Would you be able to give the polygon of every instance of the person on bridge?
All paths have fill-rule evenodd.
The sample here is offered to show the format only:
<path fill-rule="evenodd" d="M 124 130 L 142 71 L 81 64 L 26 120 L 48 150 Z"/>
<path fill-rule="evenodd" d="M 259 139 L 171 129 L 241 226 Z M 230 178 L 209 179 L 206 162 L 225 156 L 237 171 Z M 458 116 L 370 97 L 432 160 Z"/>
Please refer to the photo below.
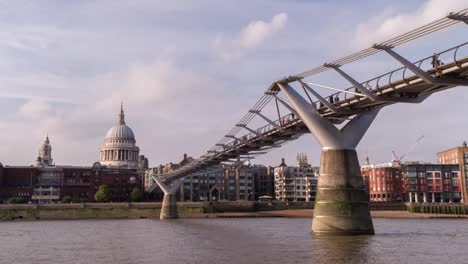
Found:
<path fill-rule="evenodd" d="M 439 59 L 439 55 L 435 53 L 433 53 L 432 59 L 431 63 L 433 68 L 436 70 L 436 74 L 437 76 L 441 76 L 442 74 L 442 70 L 438 67 L 444 64 Z"/>

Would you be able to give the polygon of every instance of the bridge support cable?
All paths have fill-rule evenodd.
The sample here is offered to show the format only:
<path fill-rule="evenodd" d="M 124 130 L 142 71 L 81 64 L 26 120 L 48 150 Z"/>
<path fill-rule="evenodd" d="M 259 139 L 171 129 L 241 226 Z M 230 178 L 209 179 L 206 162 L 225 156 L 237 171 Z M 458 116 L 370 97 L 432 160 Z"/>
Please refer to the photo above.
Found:
<path fill-rule="evenodd" d="M 377 95 L 376 95 L 371 91 L 366 88 L 360 83 L 353 78 L 342 70 L 340 69 L 338 65 L 330 64 L 324 64 L 325 67 L 333 68 L 336 71 L 344 78 L 349 82 L 358 90 L 362 93 L 372 101 L 378 101 Z"/>
<path fill-rule="evenodd" d="M 360 171 L 359 161 L 355 149 L 378 113 L 378 108 L 362 114 L 358 114 L 343 127 L 339 129 L 326 119 L 288 84 L 276 83 L 298 113 L 300 118 L 322 147 L 321 167 L 321 176 L 318 181 L 317 198 L 315 206 L 312 228 L 313 233 L 346 235 L 353 234 L 365 234 L 370 235 L 375 234 L 369 208 L 369 199 Z"/>
<path fill-rule="evenodd" d="M 394 51 L 391 47 L 385 46 L 374 45 L 375 48 L 384 50 L 389 55 L 402 64 L 425 82 L 429 84 L 438 85 L 436 84 L 451 85 L 457 85 L 468 86 L 468 80 L 453 79 L 443 78 L 434 78 L 432 75 L 421 69 L 413 63 L 409 61 L 405 58 Z M 433 58 L 437 60 L 437 56 Z"/>
<path fill-rule="evenodd" d="M 282 99 L 280 98 L 275 94 L 274 96 L 277 101 L 278 101 L 292 113 L 296 116 L 297 116 L 297 113 L 295 109 L 293 108 L 286 102 Z"/>
<path fill-rule="evenodd" d="M 468 16 L 468 8 L 452 13 L 448 16 L 434 21 L 398 36 L 385 41 L 378 44 L 383 45 L 396 47 L 397 46 L 409 42 L 413 40 L 432 33 L 456 24 L 463 20 L 466 24 L 466 20 L 465 17 Z M 332 61 L 331 64 L 338 65 L 342 66 L 369 56 L 379 53 L 381 50 L 370 47 L 342 58 Z M 314 75 L 321 73 L 330 69 L 330 68 L 323 65 L 294 75 L 302 78 Z"/>
<path fill-rule="evenodd" d="M 277 111 L 278 119 L 279 121 L 281 119 L 281 115 L 279 107 L 278 100 L 279 99 L 275 98 L 275 103 Z"/>
<path fill-rule="evenodd" d="M 250 128 L 246 125 L 242 124 L 237 124 L 235 125 L 243 128 L 254 134 L 258 137 L 260 138 L 264 138 L 267 137 L 258 132 Z"/>
<path fill-rule="evenodd" d="M 270 119 L 261 113 L 260 111 L 250 110 L 249 112 L 257 114 L 259 116 L 266 121 L 271 125 L 276 128 L 280 130 L 283 129 L 280 126 Z"/>
<path fill-rule="evenodd" d="M 345 90 L 343 90 L 336 88 L 319 84 L 314 83 L 310 82 L 302 81 L 302 82 L 307 84 L 310 85 L 319 87 L 336 91 L 353 95 L 363 97 L 365 97 L 366 96 L 360 93 L 357 93 Z"/>
<path fill-rule="evenodd" d="M 319 101 L 333 112 L 336 113 L 340 112 L 334 105 L 329 102 L 317 92 L 301 80 L 299 80 L 299 82 L 303 88 L 303 89 L 308 91 L 314 95 Z M 315 104 L 312 104 L 313 107 L 315 107 Z"/>

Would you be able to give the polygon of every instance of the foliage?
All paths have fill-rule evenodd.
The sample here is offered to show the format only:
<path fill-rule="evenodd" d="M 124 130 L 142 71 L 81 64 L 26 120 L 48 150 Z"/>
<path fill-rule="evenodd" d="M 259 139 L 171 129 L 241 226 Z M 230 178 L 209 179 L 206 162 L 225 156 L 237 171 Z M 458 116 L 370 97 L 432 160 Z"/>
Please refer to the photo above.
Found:
<path fill-rule="evenodd" d="M 132 202 L 137 202 L 142 201 L 143 197 L 143 193 L 141 191 L 138 187 L 134 187 L 131 193 L 130 194 L 130 198 Z"/>
<path fill-rule="evenodd" d="M 26 199 L 23 197 L 10 197 L 7 201 L 7 203 L 12 204 L 19 204 L 26 203 Z"/>
<path fill-rule="evenodd" d="M 96 193 L 95 192 L 94 198 L 96 201 L 97 202 L 110 202 L 111 200 L 111 193 L 107 185 L 101 185 Z"/>
<path fill-rule="evenodd" d="M 73 199 L 72 198 L 71 196 L 67 195 L 68 196 L 64 196 L 62 200 L 63 203 L 71 203 Z"/>

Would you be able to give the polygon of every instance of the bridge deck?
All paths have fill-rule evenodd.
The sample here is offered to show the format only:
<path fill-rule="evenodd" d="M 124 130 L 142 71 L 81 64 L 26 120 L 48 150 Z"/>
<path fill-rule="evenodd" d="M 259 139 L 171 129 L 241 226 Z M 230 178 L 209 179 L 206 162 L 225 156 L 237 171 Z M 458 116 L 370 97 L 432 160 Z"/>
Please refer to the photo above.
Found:
<path fill-rule="evenodd" d="M 318 101 L 314 102 L 322 116 L 336 123 L 340 123 L 350 117 L 373 108 L 379 108 L 399 102 L 398 99 L 412 97 L 417 98 L 457 86 L 452 84 L 431 84 L 426 82 L 421 78 L 415 75 L 404 77 L 395 81 L 391 81 L 392 74 L 403 69 L 403 77 L 406 69 L 403 67 L 363 83 L 364 86 L 372 81 L 377 81 L 377 86 L 370 90 L 388 100 L 379 100 L 373 101 L 367 97 L 355 95 L 351 96 L 343 92 L 339 92 L 328 96 L 334 99 L 333 105 L 340 111 L 334 112 L 324 106 L 320 106 Z M 289 114 L 274 122 L 278 126 L 268 125 L 264 126 L 256 130 L 257 133 L 250 133 L 245 135 L 239 140 L 234 140 L 228 143 L 217 151 L 201 157 L 194 162 L 186 165 L 174 171 L 158 176 L 168 184 L 191 173 L 249 153 L 255 151 L 260 151 L 276 147 L 283 142 L 297 139 L 301 134 L 310 133 L 301 120 L 293 114 Z M 463 58 L 445 64 L 435 69 L 430 69 L 425 71 L 438 80 L 443 80 L 443 78 L 448 78 L 458 80 L 468 80 L 468 57 Z M 389 81 L 386 85 L 378 86 L 379 80 L 389 74 Z M 270 92 L 278 93 L 279 89 L 274 83 L 269 89 Z M 354 90 L 353 86 L 344 91 Z M 416 64 L 428 59 L 429 57 L 415 63 Z M 452 49 L 468 44 L 465 43 Z"/>

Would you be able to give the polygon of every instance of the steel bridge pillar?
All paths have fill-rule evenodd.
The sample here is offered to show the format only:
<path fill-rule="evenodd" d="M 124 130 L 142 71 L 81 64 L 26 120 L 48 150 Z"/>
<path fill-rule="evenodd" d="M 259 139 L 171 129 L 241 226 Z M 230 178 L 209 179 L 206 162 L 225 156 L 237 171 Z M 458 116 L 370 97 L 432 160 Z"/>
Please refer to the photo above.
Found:
<path fill-rule="evenodd" d="M 178 219 L 177 200 L 176 193 L 180 186 L 183 182 L 183 178 L 175 182 L 168 186 L 160 180 L 157 176 L 153 176 L 153 178 L 158 185 L 160 187 L 164 194 L 163 200 L 161 208 L 160 217 L 161 220 L 168 219 Z"/>
<path fill-rule="evenodd" d="M 358 114 L 343 127 L 339 129 L 327 119 L 321 116 L 321 114 L 289 85 L 277 83 L 279 87 L 286 96 L 306 126 L 322 146 L 322 153 L 320 165 L 320 173 L 316 198 L 312 228 L 313 233 L 323 235 L 373 235 L 374 231 L 372 219 L 370 215 L 369 196 L 365 188 L 364 182 L 360 172 L 360 166 L 355 148 L 365 133 L 377 114 L 379 110 L 371 110 L 363 114 Z"/>

